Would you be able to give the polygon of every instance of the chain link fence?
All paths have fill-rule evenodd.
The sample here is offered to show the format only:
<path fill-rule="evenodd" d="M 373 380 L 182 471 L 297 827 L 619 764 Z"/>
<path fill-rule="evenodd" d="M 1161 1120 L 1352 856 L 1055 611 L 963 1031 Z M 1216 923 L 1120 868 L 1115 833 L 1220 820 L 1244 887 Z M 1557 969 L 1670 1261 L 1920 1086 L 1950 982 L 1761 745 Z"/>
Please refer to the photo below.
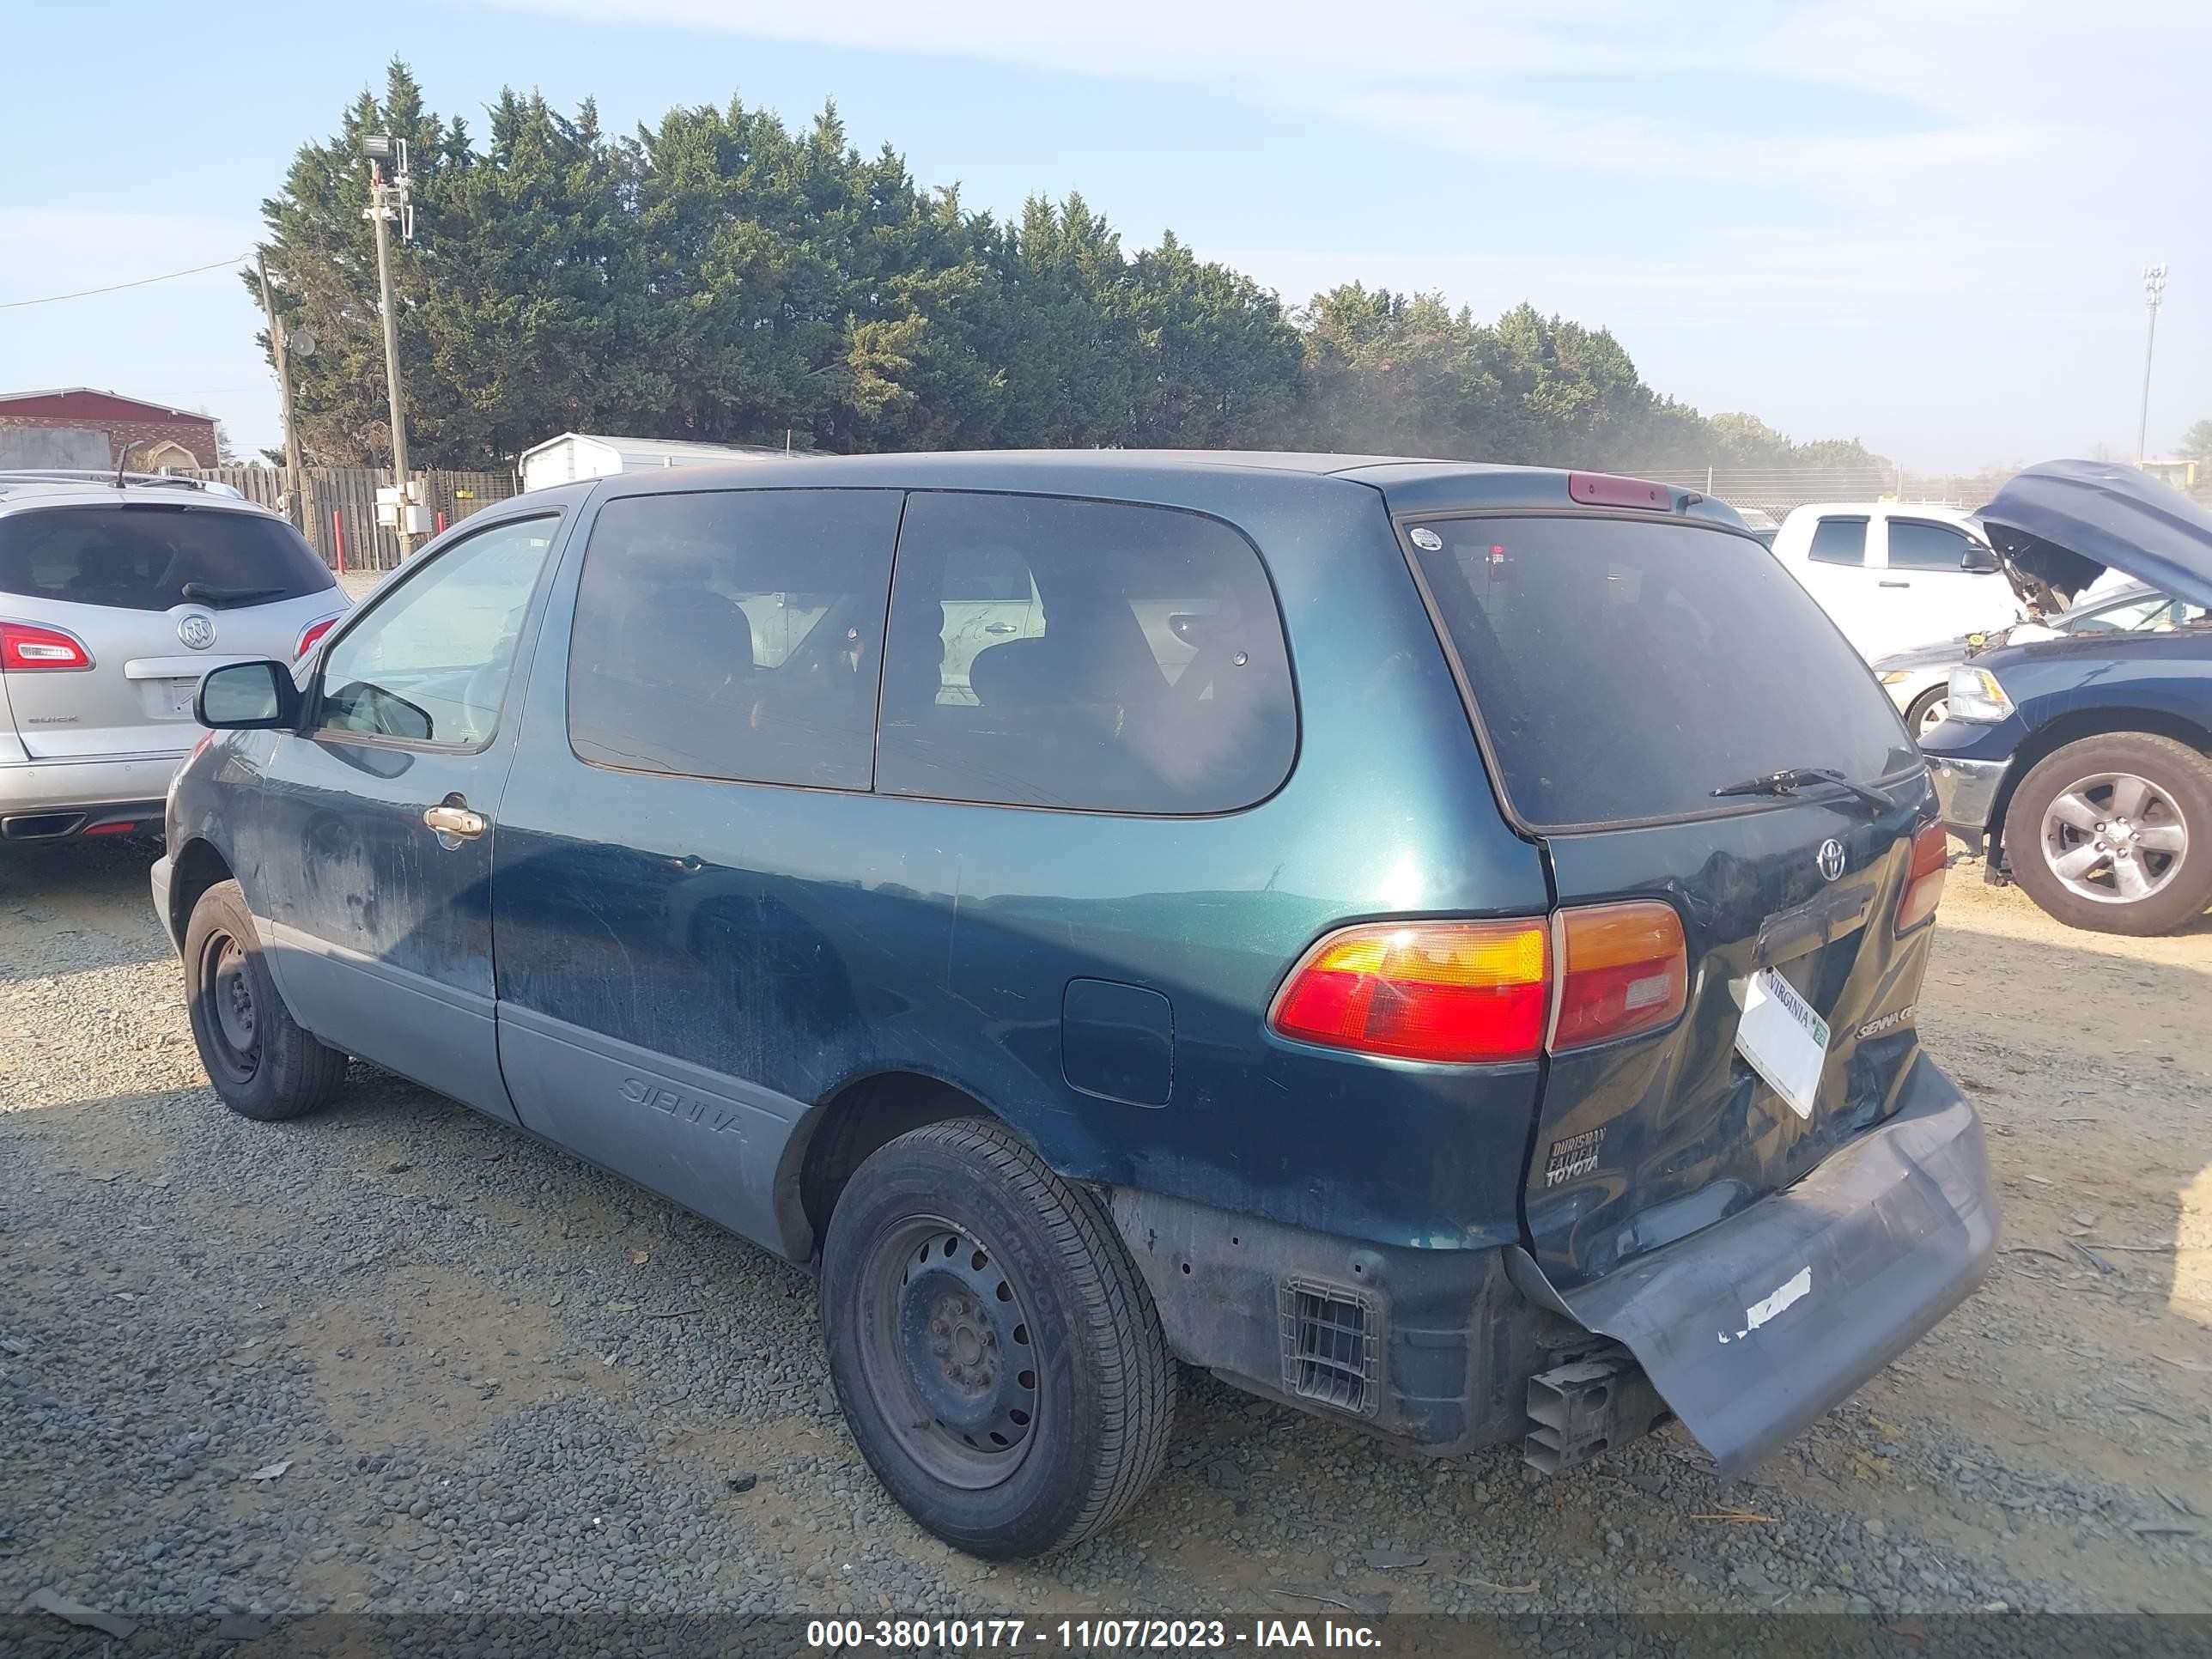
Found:
<path fill-rule="evenodd" d="M 1698 491 L 1743 511 L 1755 509 L 1771 515 L 1778 523 L 1796 507 L 1812 503 L 1887 502 L 1970 509 L 1980 507 L 1995 491 L 2005 474 L 1966 476 L 1917 474 L 1886 467 L 1770 469 L 1714 467 L 1683 469 L 1623 469 L 1634 476 Z"/>

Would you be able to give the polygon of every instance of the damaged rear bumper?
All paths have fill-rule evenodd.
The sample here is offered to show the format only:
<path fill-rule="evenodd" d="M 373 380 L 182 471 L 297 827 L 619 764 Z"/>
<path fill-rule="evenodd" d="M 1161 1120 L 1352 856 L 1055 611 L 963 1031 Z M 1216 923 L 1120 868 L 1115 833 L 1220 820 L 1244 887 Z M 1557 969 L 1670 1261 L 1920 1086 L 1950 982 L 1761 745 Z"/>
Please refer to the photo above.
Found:
<path fill-rule="evenodd" d="M 1523 1291 L 1629 1348 L 1668 1406 L 1715 1459 L 1723 1479 L 1741 1474 L 1848 1396 L 1966 1298 L 1984 1277 L 1997 1245 L 1998 1216 L 1978 1119 L 1954 1084 L 1923 1054 L 1905 1082 L 1900 1109 L 1790 1187 L 1690 1237 L 1587 1284 L 1563 1291 L 1552 1286 L 1524 1255 L 1512 1265 Z"/>

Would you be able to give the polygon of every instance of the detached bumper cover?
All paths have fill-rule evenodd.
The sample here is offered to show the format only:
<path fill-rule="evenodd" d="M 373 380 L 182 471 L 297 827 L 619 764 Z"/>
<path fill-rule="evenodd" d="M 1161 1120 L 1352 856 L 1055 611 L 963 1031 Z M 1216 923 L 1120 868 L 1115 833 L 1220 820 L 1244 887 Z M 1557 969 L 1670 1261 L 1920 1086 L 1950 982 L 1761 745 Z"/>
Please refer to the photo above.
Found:
<path fill-rule="evenodd" d="M 1790 1188 L 1699 1233 L 1585 1285 L 1554 1293 L 1580 1324 L 1626 1345 L 1674 1413 L 1716 1460 L 1723 1480 L 1741 1474 L 1843 1401 L 1966 1298 L 1983 1279 L 1996 1248 L 1999 1219 L 1978 1117 L 1951 1081 L 1923 1055 L 1905 1083 L 1901 1109 Z"/>

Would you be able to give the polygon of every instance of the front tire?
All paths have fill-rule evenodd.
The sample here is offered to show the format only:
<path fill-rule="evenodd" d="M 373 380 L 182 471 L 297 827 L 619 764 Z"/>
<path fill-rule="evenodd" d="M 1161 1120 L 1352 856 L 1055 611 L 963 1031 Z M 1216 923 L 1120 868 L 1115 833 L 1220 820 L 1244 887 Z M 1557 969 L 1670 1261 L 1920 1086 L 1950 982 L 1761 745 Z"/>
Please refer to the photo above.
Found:
<path fill-rule="evenodd" d="M 2007 860 L 2014 878 L 2043 910 L 2069 927 L 2142 937 L 2169 932 L 2197 918 L 2212 902 L 2212 758 L 2173 739 L 2142 733 L 2114 733 L 2082 739 L 2059 748 L 2028 772 L 2006 809 L 2004 836 Z"/>
<path fill-rule="evenodd" d="M 1015 1135 L 988 1120 L 960 1120 L 922 1127 L 890 1142 L 863 1162 L 839 1197 L 823 1247 L 820 1302 L 832 1376 L 854 1440 L 885 1489 L 921 1525 L 957 1547 L 989 1559 L 1015 1559 L 1059 1552 L 1113 1524 L 1164 1467 L 1173 1416 L 1176 1373 L 1150 1294 L 1095 1196 L 1062 1180 Z"/>
<path fill-rule="evenodd" d="M 1922 693 L 1912 701 L 1905 717 L 1906 727 L 1917 744 L 1944 720 L 1948 713 L 1948 685 L 1937 685 Z"/>
<path fill-rule="evenodd" d="M 276 988 L 238 882 L 216 883 L 198 898 L 186 927 L 183 952 L 190 1022 L 200 1059 L 218 1095 L 232 1110 L 258 1121 L 295 1119 L 329 1103 L 343 1075 L 347 1055 L 325 1046 L 294 1021 Z"/>

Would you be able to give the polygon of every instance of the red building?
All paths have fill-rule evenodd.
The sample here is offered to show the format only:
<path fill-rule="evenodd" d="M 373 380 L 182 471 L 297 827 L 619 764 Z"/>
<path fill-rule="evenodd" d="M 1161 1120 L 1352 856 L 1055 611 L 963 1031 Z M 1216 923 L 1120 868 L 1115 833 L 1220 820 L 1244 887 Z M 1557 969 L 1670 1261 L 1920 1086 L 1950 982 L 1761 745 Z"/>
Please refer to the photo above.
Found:
<path fill-rule="evenodd" d="M 132 471 L 155 471 L 166 467 L 212 467 L 219 464 L 213 416 L 86 387 L 77 387 L 0 394 L 0 428 L 85 428 L 106 433 L 110 443 L 110 465 L 121 459 L 124 445 L 137 443 L 129 462 Z"/>

